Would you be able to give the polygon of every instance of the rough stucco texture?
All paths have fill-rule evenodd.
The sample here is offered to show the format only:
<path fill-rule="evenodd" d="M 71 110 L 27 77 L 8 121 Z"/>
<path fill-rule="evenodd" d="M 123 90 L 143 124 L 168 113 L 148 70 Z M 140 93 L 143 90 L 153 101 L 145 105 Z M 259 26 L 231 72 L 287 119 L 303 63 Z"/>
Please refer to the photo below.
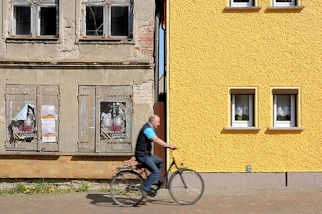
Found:
<path fill-rule="evenodd" d="M 252 172 L 280 172 L 289 171 L 300 172 L 307 171 L 322 172 L 322 92 L 322 4 L 320 0 L 303 1 L 304 9 L 299 11 L 269 11 L 270 1 L 266 0 L 259 1 L 260 11 L 239 11 L 229 12 L 224 9 L 228 3 L 224 0 L 217 1 L 209 0 L 176 0 L 169 3 L 168 29 L 169 43 L 169 118 L 170 142 L 181 148 L 175 154 L 176 158 L 183 162 L 185 166 L 203 172 L 245 172 L 247 165 L 251 165 Z M 298 124 L 305 130 L 297 131 L 272 132 L 267 129 L 273 125 L 272 87 L 299 87 L 300 91 L 299 97 Z M 250 131 L 225 131 L 224 127 L 230 126 L 230 110 L 229 87 L 253 87 L 257 89 L 256 100 L 255 125 L 262 128 L 259 132 Z"/>

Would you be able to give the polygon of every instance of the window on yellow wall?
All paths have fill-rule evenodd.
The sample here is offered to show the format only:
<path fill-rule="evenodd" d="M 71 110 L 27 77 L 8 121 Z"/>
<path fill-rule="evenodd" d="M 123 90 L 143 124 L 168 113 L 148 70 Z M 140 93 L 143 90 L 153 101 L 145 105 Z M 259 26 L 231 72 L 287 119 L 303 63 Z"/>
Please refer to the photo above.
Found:
<path fill-rule="evenodd" d="M 254 0 L 230 0 L 230 6 L 233 7 L 253 7 L 254 5 Z"/>
<path fill-rule="evenodd" d="M 296 6 L 296 0 L 272 0 L 273 2 L 273 6 L 278 7 L 287 7 Z"/>
<path fill-rule="evenodd" d="M 254 104 L 255 90 L 253 89 L 231 89 L 231 126 L 234 127 L 254 127 Z"/>
<path fill-rule="evenodd" d="M 294 127 L 298 126 L 297 125 L 296 121 L 297 115 L 296 107 L 298 90 L 296 89 L 274 89 L 273 92 L 273 97 L 274 105 L 273 109 L 274 117 L 274 127 L 280 128 Z"/>

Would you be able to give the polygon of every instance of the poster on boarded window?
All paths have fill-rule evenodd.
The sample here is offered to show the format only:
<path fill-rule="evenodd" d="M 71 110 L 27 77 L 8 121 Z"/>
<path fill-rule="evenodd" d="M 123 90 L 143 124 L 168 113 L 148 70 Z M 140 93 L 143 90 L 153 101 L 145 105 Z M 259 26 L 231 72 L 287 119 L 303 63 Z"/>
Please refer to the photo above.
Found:
<path fill-rule="evenodd" d="M 55 106 L 53 105 L 42 105 L 41 108 L 41 118 L 42 138 L 42 142 L 46 142 L 48 143 L 53 142 L 57 142 L 56 126 L 57 115 L 56 113 Z"/>
<path fill-rule="evenodd" d="M 35 105 L 31 104 L 25 104 L 19 111 L 17 115 L 13 118 L 8 128 L 12 140 L 18 141 L 22 141 L 31 142 L 36 136 L 37 138 L 36 120 L 35 113 Z"/>
<path fill-rule="evenodd" d="M 123 139 L 127 137 L 126 130 L 126 102 L 101 102 L 101 134 L 101 139 Z"/>

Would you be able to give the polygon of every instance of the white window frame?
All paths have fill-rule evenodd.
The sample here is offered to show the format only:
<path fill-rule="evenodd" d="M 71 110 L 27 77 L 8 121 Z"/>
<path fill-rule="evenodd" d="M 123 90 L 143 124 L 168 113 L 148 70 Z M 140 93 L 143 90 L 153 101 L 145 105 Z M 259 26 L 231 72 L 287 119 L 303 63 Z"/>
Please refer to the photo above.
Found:
<path fill-rule="evenodd" d="M 235 111 L 236 95 L 243 95 L 243 94 L 231 94 L 231 103 L 232 101 L 231 109 L 231 126 L 234 127 L 254 127 L 254 103 L 255 95 L 251 94 L 245 94 L 244 95 L 248 95 L 249 103 L 249 120 L 240 121 L 235 120 Z"/>
<path fill-rule="evenodd" d="M 128 23 L 128 35 L 126 36 L 112 36 L 111 21 L 112 20 L 111 15 L 111 8 L 114 7 L 128 7 L 128 16 L 131 16 L 131 1 L 129 0 L 112 0 L 108 1 L 90 0 L 83 0 L 82 3 L 82 21 L 81 25 L 82 27 L 81 34 L 82 32 L 82 37 L 94 38 L 115 39 L 124 39 L 129 38 L 130 30 L 130 24 L 132 23 Z M 89 6 L 99 6 L 103 7 L 103 36 L 87 35 L 86 34 L 86 7 Z"/>
<path fill-rule="evenodd" d="M 273 114 L 274 118 L 274 127 L 280 128 L 295 127 L 296 127 L 296 96 L 298 95 L 292 94 L 274 94 L 274 110 Z M 279 95 L 286 95 L 291 96 L 291 120 L 289 121 L 278 121 L 277 118 L 277 96 Z"/>
<path fill-rule="evenodd" d="M 57 22 L 59 22 L 59 17 L 56 21 L 56 35 L 40 35 L 41 23 L 40 16 L 40 12 L 41 8 L 46 7 L 55 7 L 56 9 L 56 18 L 58 12 L 58 17 L 59 15 L 59 3 L 55 0 L 45 0 L 39 1 L 33 0 L 27 1 L 29 0 L 13 0 L 10 6 L 11 10 L 10 17 L 10 21 L 11 25 L 9 33 L 10 36 L 19 37 L 30 37 L 34 38 L 43 37 L 58 37 L 59 33 L 59 27 L 57 30 Z M 31 34 L 29 35 L 17 35 L 16 32 L 16 21 L 14 13 L 15 13 L 15 9 L 13 9 L 17 6 L 26 7 L 30 7 L 31 12 L 30 29 Z"/>
<path fill-rule="evenodd" d="M 254 6 L 254 2 L 253 1 L 255 0 L 248 0 L 248 2 L 235 2 L 235 0 L 230 0 L 230 6 L 233 7 L 252 7 Z"/>
<path fill-rule="evenodd" d="M 295 0 L 291 0 L 291 2 L 277 2 L 277 0 L 272 0 L 273 2 L 273 6 L 276 7 L 289 7 L 296 6 L 296 4 Z"/>

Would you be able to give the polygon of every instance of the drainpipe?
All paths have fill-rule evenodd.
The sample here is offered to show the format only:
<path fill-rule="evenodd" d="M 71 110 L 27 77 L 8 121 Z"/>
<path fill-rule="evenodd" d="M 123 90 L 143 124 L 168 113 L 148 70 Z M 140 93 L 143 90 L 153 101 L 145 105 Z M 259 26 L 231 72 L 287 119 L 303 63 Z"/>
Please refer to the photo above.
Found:
<path fill-rule="evenodd" d="M 155 27 L 154 52 L 154 62 L 155 66 L 154 79 L 154 98 L 155 104 L 159 99 L 158 100 L 159 94 L 159 34 L 160 18 L 159 11 L 155 12 L 157 13 L 155 17 Z"/>

